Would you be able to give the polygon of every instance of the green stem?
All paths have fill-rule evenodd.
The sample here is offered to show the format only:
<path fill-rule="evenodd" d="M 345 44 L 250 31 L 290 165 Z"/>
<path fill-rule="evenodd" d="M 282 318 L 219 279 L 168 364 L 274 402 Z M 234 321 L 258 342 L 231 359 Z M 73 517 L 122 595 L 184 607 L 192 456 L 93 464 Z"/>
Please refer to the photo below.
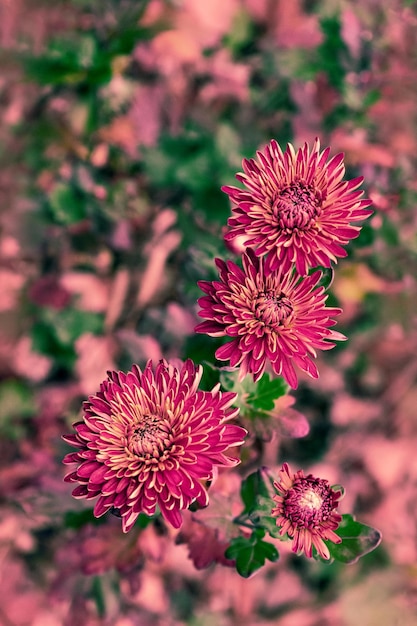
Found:
<path fill-rule="evenodd" d="M 234 524 L 248 528 L 252 530 L 253 530 L 259 527 L 248 520 L 250 519 L 246 516 L 242 517 L 239 515 L 232 520 Z"/>

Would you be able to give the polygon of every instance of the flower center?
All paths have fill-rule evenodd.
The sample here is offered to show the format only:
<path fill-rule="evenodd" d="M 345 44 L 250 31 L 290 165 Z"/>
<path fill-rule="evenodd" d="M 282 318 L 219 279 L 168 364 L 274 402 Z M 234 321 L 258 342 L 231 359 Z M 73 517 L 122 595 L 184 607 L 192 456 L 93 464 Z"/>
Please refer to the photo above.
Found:
<path fill-rule="evenodd" d="M 300 181 L 296 181 L 286 188 L 279 192 L 273 203 L 272 209 L 280 229 L 290 233 L 295 230 L 300 230 L 304 231 L 308 230 L 319 214 L 321 208 L 322 200 L 320 192 L 314 189 L 313 185 L 308 185 Z"/>
<path fill-rule="evenodd" d="M 136 456 L 151 458 L 160 458 L 164 452 L 171 444 L 173 437 L 172 429 L 168 421 L 162 417 L 150 414 L 145 414 L 140 416 L 140 420 L 130 425 L 126 436 L 128 449 Z"/>
<path fill-rule="evenodd" d="M 291 316 L 293 311 L 293 307 L 290 299 L 283 293 L 277 294 L 271 291 L 266 292 L 259 292 L 254 302 L 256 317 L 270 327 L 282 326 Z"/>
<path fill-rule="evenodd" d="M 284 515 L 289 518 L 295 526 L 311 529 L 318 528 L 322 522 L 327 520 L 330 516 L 334 507 L 334 503 L 331 489 L 326 480 L 306 477 L 296 480 L 294 484 L 285 497 L 284 502 Z"/>

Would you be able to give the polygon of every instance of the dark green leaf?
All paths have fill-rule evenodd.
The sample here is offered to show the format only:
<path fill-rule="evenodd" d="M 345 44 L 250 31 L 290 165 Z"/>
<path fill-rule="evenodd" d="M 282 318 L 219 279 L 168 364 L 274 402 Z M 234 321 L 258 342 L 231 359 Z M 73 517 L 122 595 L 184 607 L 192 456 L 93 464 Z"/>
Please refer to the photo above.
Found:
<path fill-rule="evenodd" d="M 319 55 L 319 65 L 317 69 L 326 73 L 330 84 L 341 93 L 343 90 L 345 77 L 347 69 L 347 64 L 349 57 L 349 51 L 342 37 L 342 30 L 340 16 L 328 16 L 320 20 L 320 25 L 323 35 L 323 41 L 319 46 L 317 50 Z"/>
<path fill-rule="evenodd" d="M 362 227 L 360 235 L 353 243 L 352 248 L 361 248 L 369 246 L 372 244 L 375 238 L 375 231 L 369 222 L 366 222 Z"/>
<path fill-rule="evenodd" d="M 53 215 L 57 222 L 66 225 L 74 224 L 86 218 L 86 214 L 85 199 L 74 189 L 71 186 L 61 183 L 55 186 L 49 198 L 50 205 Z"/>
<path fill-rule="evenodd" d="M 340 525 L 335 533 L 342 538 L 342 543 L 338 544 L 328 541 L 325 542 L 329 549 L 332 558 L 344 563 L 354 563 L 361 557 L 375 549 L 379 544 L 381 540 L 381 533 L 376 529 L 356 521 L 354 517 L 349 514 L 345 514 Z"/>
<path fill-rule="evenodd" d="M 365 109 L 372 106 L 373 105 L 381 99 L 381 93 L 379 89 L 373 88 L 375 89 L 370 89 L 363 97 L 362 104 Z"/>
<path fill-rule="evenodd" d="M 251 512 L 257 506 L 257 499 L 259 495 L 268 496 L 268 490 L 261 472 L 261 470 L 257 470 L 257 471 L 249 475 L 246 479 L 242 481 L 240 493 L 242 501 L 245 507 L 243 513 L 243 514 Z"/>
<path fill-rule="evenodd" d="M 106 611 L 106 601 L 104 589 L 103 590 L 102 580 L 99 576 L 95 576 L 92 581 L 91 592 L 91 596 L 96 604 L 97 612 L 100 618 L 104 618 Z"/>
<path fill-rule="evenodd" d="M 243 537 L 238 537 L 232 540 L 230 545 L 225 554 L 227 559 L 235 560 L 237 572 L 244 578 L 248 578 L 263 566 L 266 560 L 274 562 L 278 560 L 279 554 L 275 546 L 267 542 L 263 541 L 264 532 L 261 530 L 255 530 L 249 538 Z"/>
<path fill-rule="evenodd" d="M 391 246 L 395 246 L 399 244 L 399 236 L 397 228 L 392 221 L 391 221 L 385 216 L 383 216 L 382 226 L 380 231 L 383 238 L 387 245 Z"/>
<path fill-rule="evenodd" d="M 105 517 L 96 518 L 93 513 L 93 509 L 85 509 L 80 511 L 66 511 L 64 518 L 64 526 L 67 528 L 75 529 L 77 530 L 87 524 L 92 524 L 96 525 L 104 523 Z"/>

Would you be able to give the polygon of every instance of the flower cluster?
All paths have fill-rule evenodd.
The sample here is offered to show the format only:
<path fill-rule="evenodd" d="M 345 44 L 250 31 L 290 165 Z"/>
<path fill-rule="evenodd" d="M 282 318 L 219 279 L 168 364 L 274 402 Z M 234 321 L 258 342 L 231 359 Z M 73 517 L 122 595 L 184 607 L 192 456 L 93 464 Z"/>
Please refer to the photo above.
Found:
<path fill-rule="evenodd" d="M 297 388 L 297 368 L 317 379 L 318 373 L 314 360 L 318 350 L 327 350 L 346 337 L 332 329 L 340 309 L 326 306 L 327 294 L 321 283 L 322 273 L 318 267 L 327 268 L 340 257 L 346 256 L 345 245 L 361 231 L 358 222 L 370 215 L 370 200 L 362 199 L 361 178 L 344 181 L 343 155 L 339 154 L 329 160 L 329 147 L 321 152 L 318 138 L 310 151 L 307 143 L 296 152 L 290 144 L 284 153 L 274 139 L 255 159 L 243 160 L 243 172 L 236 176 L 246 188 L 222 187 L 231 199 L 233 215 L 229 220 L 228 241 L 243 235 L 248 246 L 239 263 L 216 259 L 219 280 L 198 282 L 205 295 L 199 299 L 201 321 L 195 332 L 228 339 L 217 349 L 216 357 L 238 370 L 240 381 L 249 373 L 257 382 L 266 370 L 284 378 L 291 387 Z M 237 394 L 221 391 L 218 384 L 210 391 L 199 390 L 203 368 L 189 360 L 184 363 L 163 361 L 154 367 L 149 361 L 143 371 L 135 364 L 129 372 L 109 372 L 99 391 L 85 402 L 83 419 L 74 425 L 75 433 L 63 438 L 78 450 L 65 456 L 64 463 L 77 465 L 64 479 L 77 485 L 73 492 L 75 498 L 97 499 L 93 513 L 98 517 L 110 510 L 121 517 L 124 533 L 130 530 L 141 512 L 151 517 L 158 510 L 175 529 L 182 525 L 182 512 L 195 502 L 201 506 L 208 505 L 207 481 L 213 480 L 218 467 L 233 467 L 240 461 L 227 451 L 243 443 L 247 430 L 229 422 L 240 412 L 233 405 Z M 325 541 L 340 543 L 341 539 L 335 532 L 342 518 L 336 511 L 342 492 L 332 488 L 326 480 L 298 471 L 293 475 L 285 462 L 274 485 L 276 492 L 272 511 L 281 535 L 287 535 L 293 541 L 293 551 L 311 557 L 314 548 L 323 559 L 330 559 L 330 553 Z"/>
<path fill-rule="evenodd" d="M 339 154 L 327 162 L 330 148 L 321 152 L 318 138 L 310 151 L 307 144 L 296 152 L 290 143 L 284 154 L 274 139 L 258 156 L 258 162 L 253 159 L 243 161 L 244 172 L 235 176 L 248 188 L 222 187 L 232 200 L 234 216 L 229 219 L 230 230 L 225 237 L 228 241 L 242 234 L 250 246 L 242 256 L 242 269 L 234 263 L 216 259 L 220 281 L 201 281 L 199 285 L 206 295 L 199 299 L 201 317 L 207 320 L 196 327 L 196 331 L 215 337 L 227 337 L 232 339 L 217 349 L 216 356 L 219 360 L 229 360 L 232 367 L 239 367 L 241 378 L 250 372 L 256 382 L 268 367 L 285 378 L 291 387 L 297 388 L 297 377 L 293 363 L 313 377 L 318 378 L 317 369 L 311 359 L 316 357 L 316 349 L 327 350 L 335 345 L 332 341 L 346 339 L 343 335 L 329 329 L 335 323 L 330 316 L 340 314 L 340 309 L 326 307 L 324 289 L 317 286 L 321 276 L 320 271 L 307 276 L 310 269 L 318 266 L 327 267 L 347 252 L 341 247 L 360 233 L 360 227 L 349 223 L 365 219 L 371 214 L 369 200 L 360 199 L 363 192 L 357 190 L 363 178 L 344 181 L 343 155 Z"/>

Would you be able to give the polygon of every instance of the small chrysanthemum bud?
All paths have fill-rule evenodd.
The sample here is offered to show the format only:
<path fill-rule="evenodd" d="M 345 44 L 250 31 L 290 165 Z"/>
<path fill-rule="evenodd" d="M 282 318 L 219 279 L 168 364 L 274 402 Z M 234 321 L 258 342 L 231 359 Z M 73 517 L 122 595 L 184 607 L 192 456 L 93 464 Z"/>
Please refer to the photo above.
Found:
<path fill-rule="evenodd" d="M 272 511 L 272 515 L 277 517 L 277 524 L 280 528 L 280 535 L 288 534 L 293 543 L 292 550 L 298 554 L 304 553 L 307 557 L 312 557 L 312 547 L 314 546 L 321 557 L 328 560 L 330 556 L 328 548 L 323 540 L 328 540 L 339 544 L 342 539 L 334 532 L 338 527 L 342 518 L 336 511 L 343 492 L 331 488 L 327 480 L 315 477 L 311 474 L 305 476 L 301 469 L 292 475 L 289 465 L 285 463 L 280 471 L 280 481 L 273 483 L 278 493 L 273 498 L 277 506 Z"/>

